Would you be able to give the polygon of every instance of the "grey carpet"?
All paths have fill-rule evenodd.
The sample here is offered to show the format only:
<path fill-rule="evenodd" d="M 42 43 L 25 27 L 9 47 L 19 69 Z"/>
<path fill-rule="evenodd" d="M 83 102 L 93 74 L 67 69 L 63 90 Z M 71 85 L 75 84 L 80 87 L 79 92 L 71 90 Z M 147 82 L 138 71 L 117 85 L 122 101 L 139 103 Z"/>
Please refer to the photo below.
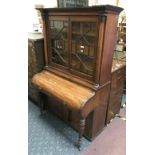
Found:
<path fill-rule="evenodd" d="M 38 107 L 35 105 L 29 100 L 29 104 L 28 105 L 29 109 L 28 114 L 28 149 L 29 155 L 81 155 L 82 153 L 87 147 L 90 143 L 89 141 L 84 138 L 83 139 L 82 150 L 80 151 L 74 146 L 74 142 L 76 141 L 78 137 L 78 133 L 54 115 L 50 113 L 46 113 L 44 116 L 40 116 L 40 112 Z"/>

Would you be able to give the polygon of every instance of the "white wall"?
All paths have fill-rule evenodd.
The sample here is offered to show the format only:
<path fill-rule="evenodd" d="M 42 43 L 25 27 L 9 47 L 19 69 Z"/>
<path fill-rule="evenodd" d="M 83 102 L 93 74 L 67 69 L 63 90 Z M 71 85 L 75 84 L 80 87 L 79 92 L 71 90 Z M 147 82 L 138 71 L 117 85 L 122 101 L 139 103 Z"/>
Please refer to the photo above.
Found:
<path fill-rule="evenodd" d="M 39 24 L 37 13 L 37 11 L 36 11 L 34 6 L 37 4 L 41 4 L 45 6 L 44 7 L 48 8 L 49 6 L 49 8 L 53 7 L 57 7 L 57 0 L 30 0 L 29 5 L 31 9 L 30 8 L 31 12 L 31 15 L 33 15 L 29 17 L 30 21 L 29 22 L 28 32 L 32 32 L 34 28 L 33 27 L 34 24 Z M 116 5 L 117 0 L 89 0 L 89 6 L 95 5 L 99 5 L 106 4 Z M 119 0 L 119 2 L 118 6 L 125 8 L 126 8 L 126 0 Z"/>
<path fill-rule="evenodd" d="M 94 5 L 104 5 L 102 4 L 116 5 L 117 4 L 117 0 L 93 0 L 89 0 L 89 6 Z M 118 0 L 119 1 L 118 6 L 125 8 L 126 8 L 126 4 L 127 0 Z"/>
<path fill-rule="evenodd" d="M 29 24 L 28 31 L 29 32 L 33 32 L 34 28 L 33 29 L 33 25 L 38 24 L 39 24 L 37 13 L 36 9 L 35 11 L 35 6 L 36 4 L 40 4 L 45 5 L 43 6 L 47 8 L 50 7 L 48 8 L 53 7 L 57 7 L 57 0 L 30 0 L 29 2 L 29 6 L 31 9 L 30 8 L 31 12 L 31 15 L 33 15 L 29 17 L 29 22 L 28 26 Z"/>
<path fill-rule="evenodd" d="M 48 8 L 49 6 L 49 8 L 53 7 L 57 7 L 57 0 L 34 0 L 35 4 L 43 4 L 44 6 L 44 7 Z"/>
<path fill-rule="evenodd" d="M 101 4 L 99 5 L 103 4 L 116 5 L 116 0 L 98 0 L 98 4 Z"/>

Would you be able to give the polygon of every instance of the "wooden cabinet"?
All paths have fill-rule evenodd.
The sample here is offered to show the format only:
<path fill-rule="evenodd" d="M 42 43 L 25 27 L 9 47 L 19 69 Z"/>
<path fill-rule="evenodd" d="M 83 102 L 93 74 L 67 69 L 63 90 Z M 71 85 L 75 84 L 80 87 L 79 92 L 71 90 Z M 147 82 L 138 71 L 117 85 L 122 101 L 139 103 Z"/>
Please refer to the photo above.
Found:
<path fill-rule="evenodd" d="M 126 74 L 126 66 L 125 61 L 115 60 L 113 60 L 112 72 L 111 77 L 111 85 L 109 99 L 108 105 L 107 112 L 106 124 L 110 123 L 110 120 L 115 117 L 115 115 L 119 113 L 121 106 L 122 97 L 123 93 L 123 89 L 125 84 Z"/>
<path fill-rule="evenodd" d="M 44 52 L 43 35 L 41 34 L 29 33 L 28 38 L 28 95 L 30 99 L 31 99 L 37 103 L 39 102 L 38 90 L 35 88 L 34 87 L 31 82 L 32 78 L 34 75 L 42 70 L 44 65 L 43 52 Z"/>
<path fill-rule="evenodd" d="M 111 84 L 111 71 L 114 49 L 116 41 L 116 37 L 118 17 L 119 13 L 124 9 L 118 7 L 107 5 L 99 6 L 80 8 L 43 8 L 39 9 L 43 18 L 44 44 L 44 49 L 45 65 L 42 72 L 34 76 L 33 83 L 37 88 L 48 96 L 49 96 L 46 108 L 53 107 L 53 111 L 58 112 L 61 117 L 65 116 L 63 119 L 70 123 L 76 130 L 80 128 L 79 135 L 79 143 L 84 130 L 85 135 L 89 138 L 92 139 L 103 130 L 105 125 L 108 100 Z M 79 99 L 81 101 L 77 107 L 73 105 Z M 79 87 L 83 92 L 76 93 Z M 89 94 L 89 98 L 84 97 L 84 94 Z M 58 93 L 54 90 L 60 88 Z M 66 92 L 62 91 L 66 89 Z M 86 125 L 84 124 L 86 119 Z"/>
<path fill-rule="evenodd" d="M 118 19 L 118 15 L 122 8 L 107 5 L 105 6 L 92 7 L 80 8 L 63 8 L 39 9 L 42 15 L 43 21 L 45 41 L 45 65 L 44 69 L 78 83 L 90 88 L 96 90 L 103 86 L 104 84 L 109 82 L 111 70 L 113 53 L 114 48 L 116 40 L 117 23 Z"/>
<path fill-rule="evenodd" d="M 120 61 L 118 60 L 113 59 L 112 67 L 111 72 L 111 86 L 108 104 L 108 107 L 102 108 L 104 107 L 100 106 L 94 110 L 94 111 L 89 114 L 86 120 L 86 125 L 84 135 L 86 137 L 90 140 L 93 140 L 103 129 L 105 125 L 109 123 L 112 118 L 117 114 L 118 114 L 121 106 L 121 97 L 122 97 L 125 78 L 125 73 L 126 69 L 125 60 Z M 28 42 L 29 48 L 29 68 L 28 66 L 29 72 L 29 97 L 34 101 L 37 103 L 39 100 L 38 95 L 38 91 L 32 86 L 31 81 L 32 76 L 38 72 L 43 68 L 43 51 L 44 53 L 43 46 L 43 36 L 35 34 L 31 34 L 30 33 Z M 78 130 L 79 126 L 78 127 L 80 117 L 78 112 L 71 111 L 57 100 L 55 98 L 47 97 L 46 109 L 48 109 L 54 113 L 61 119 L 63 120 L 75 129 Z M 107 116 L 105 120 L 105 117 L 105 116 L 107 112 Z"/>

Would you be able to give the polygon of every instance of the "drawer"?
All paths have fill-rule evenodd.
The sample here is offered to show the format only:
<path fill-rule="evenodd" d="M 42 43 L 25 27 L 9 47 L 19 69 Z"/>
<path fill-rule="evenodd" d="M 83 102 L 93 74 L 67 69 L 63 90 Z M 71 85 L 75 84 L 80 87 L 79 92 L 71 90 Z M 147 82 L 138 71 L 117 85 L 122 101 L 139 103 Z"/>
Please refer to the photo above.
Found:
<path fill-rule="evenodd" d="M 113 72 L 112 73 L 112 80 L 116 79 L 120 80 L 118 79 L 125 78 L 126 73 L 126 69 L 125 66 Z"/>
<path fill-rule="evenodd" d="M 112 104 L 111 109 L 115 115 L 119 113 L 121 106 L 121 99 L 117 99 L 119 100 L 115 100 L 117 101 L 113 103 L 115 104 Z"/>
<path fill-rule="evenodd" d="M 115 99 L 115 101 L 113 101 L 109 102 L 108 110 L 107 115 L 106 123 L 109 123 L 111 119 L 115 117 L 115 115 L 119 113 L 121 106 L 121 98 L 117 98 L 119 99 Z"/>
<path fill-rule="evenodd" d="M 123 89 L 120 90 L 113 93 L 110 93 L 109 103 L 110 102 L 114 102 L 119 99 L 121 100 L 123 93 Z"/>
<path fill-rule="evenodd" d="M 113 74 L 112 77 L 111 87 L 111 91 L 113 91 L 123 89 L 124 85 L 125 77 L 125 75 L 119 73 L 117 74 Z"/>
<path fill-rule="evenodd" d="M 120 107 L 118 106 L 116 106 L 108 110 L 106 122 L 106 124 L 110 122 L 111 119 L 115 117 L 115 115 L 119 113 L 120 109 Z"/>
<path fill-rule="evenodd" d="M 119 83 L 118 85 L 117 83 L 117 87 L 116 85 L 114 90 L 114 86 L 111 85 L 110 96 L 117 95 L 115 94 L 122 93 L 124 87 L 124 83 Z"/>
<path fill-rule="evenodd" d="M 119 97 L 111 99 L 109 102 L 109 106 L 108 104 L 109 108 L 110 108 L 116 105 L 121 105 L 122 97 L 123 96 L 119 96 Z"/>

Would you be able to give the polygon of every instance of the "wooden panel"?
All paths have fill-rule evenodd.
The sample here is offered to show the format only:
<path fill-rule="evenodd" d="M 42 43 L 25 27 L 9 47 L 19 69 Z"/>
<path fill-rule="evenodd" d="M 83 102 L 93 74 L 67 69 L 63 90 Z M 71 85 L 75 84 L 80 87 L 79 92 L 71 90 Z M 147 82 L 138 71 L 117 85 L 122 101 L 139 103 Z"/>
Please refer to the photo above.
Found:
<path fill-rule="evenodd" d="M 91 82 L 93 81 L 88 81 L 88 79 L 86 78 L 84 79 L 85 76 L 81 75 L 79 78 L 79 76 L 75 74 L 76 75 L 70 74 L 72 73 L 72 69 L 71 72 L 66 72 L 68 71 L 64 70 L 63 71 L 58 68 L 52 67 L 45 67 L 46 70 L 50 71 L 50 72 L 62 77 L 66 79 L 81 85 L 89 88 L 94 90 L 95 91 L 99 88 L 97 87 L 96 87 L 95 83 Z"/>
<path fill-rule="evenodd" d="M 38 87 L 40 91 L 43 91 L 49 95 L 53 96 L 61 100 L 63 104 L 64 104 L 70 108 L 73 109 L 78 110 L 91 98 L 95 95 L 95 92 L 87 88 L 81 86 L 77 84 L 64 79 L 51 73 L 46 71 L 42 71 L 42 72 L 35 75 L 32 80 L 33 84 L 37 87 Z"/>
<path fill-rule="evenodd" d="M 113 91 L 110 92 L 110 95 L 109 102 L 112 103 L 119 98 L 121 98 L 123 93 L 123 86 L 120 87 L 122 88 L 118 87 L 118 88 L 115 92 Z"/>
<path fill-rule="evenodd" d="M 88 16 L 84 16 L 86 17 L 80 16 L 70 16 L 70 20 L 73 21 L 75 21 L 80 22 L 78 21 L 83 22 L 91 22 L 89 21 L 94 22 L 98 22 L 98 16 L 90 16 L 92 17 Z"/>
<path fill-rule="evenodd" d="M 112 73 L 112 79 L 111 88 L 109 100 L 107 115 L 106 123 L 109 123 L 111 119 L 115 117 L 115 115 L 119 113 L 121 105 L 122 96 L 123 94 L 123 90 L 125 78 L 125 68 L 126 66 L 124 65 L 122 66 L 113 72 Z"/>
<path fill-rule="evenodd" d="M 109 105 L 108 110 L 106 123 L 109 123 L 111 119 L 115 117 L 115 115 L 119 113 L 121 106 L 121 97 L 117 99 L 116 99 L 112 102 L 109 103 Z"/>
<path fill-rule="evenodd" d="M 125 76 L 125 67 L 124 66 L 120 68 L 114 72 L 113 71 L 112 80 L 117 79 L 124 78 Z"/>
<path fill-rule="evenodd" d="M 112 64 L 114 49 L 116 41 L 117 24 L 118 18 L 118 17 L 112 14 L 108 14 L 106 18 L 105 34 L 104 37 L 103 47 L 102 51 L 103 50 L 101 67 L 100 80 L 100 85 L 102 85 L 108 81 L 110 80 L 111 76 L 111 72 Z"/>
<path fill-rule="evenodd" d="M 66 106 L 56 99 L 52 97 L 47 96 L 46 109 L 47 109 L 53 112 L 61 119 L 66 122 L 68 122 L 69 114 L 69 110 Z"/>
<path fill-rule="evenodd" d="M 118 90 L 117 91 L 121 89 L 123 89 L 125 78 L 125 66 L 124 66 L 120 68 L 119 69 L 112 73 L 112 77 L 111 92 Z"/>
<path fill-rule="evenodd" d="M 101 64 L 102 58 L 101 60 L 102 55 L 103 41 L 104 37 L 105 33 L 104 35 L 105 31 L 105 23 L 103 20 L 101 23 L 100 21 L 99 28 L 99 34 L 98 43 L 98 47 L 97 52 L 98 50 L 97 54 L 96 59 L 97 57 L 96 66 L 96 77 L 95 81 L 98 85 L 100 83 L 99 79 L 100 81 L 100 72 Z"/>
<path fill-rule="evenodd" d="M 121 89 L 119 88 L 123 88 L 124 84 L 124 77 L 123 77 L 121 78 L 120 78 L 113 80 L 113 83 L 111 87 L 113 89 L 110 91 L 115 91 Z"/>
<path fill-rule="evenodd" d="M 67 22 L 68 18 L 67 16 L 49 16 L 48 19 L 51 20 L 66 20 Z"/>
<path fill-rule="evenodd" d="M 80 116 L 79 112 L 73 111 L 68 109 L 68 107 L 67 107 L 61 103 L 61 102 L 56 99 L 52 97 L 47 96 L 46 109 L 47 109 L 57 115 L 57 116 L 68 124 L 76 130 L 78 131 L 79 129 L 79 124 Z M 93 118 L 93 114 L 95 113 L 92 113 L 94 112 L 90 113 L 86 119 L 86 125 L 84 135 L 87 139 L 91 140 L 92 138 L 92 128 L 93 122 L 92 124 Z"/>
<path fill-rule="evenodd" d="M 101 105 L 96 108 L 94 112 L 93 121 L 93 125 L 92 134 L 90 138 L 91 138 L 92 141 L 102 130 L 103 130 L 105 126 L 106 118 L 107 104 L 103 105 Z"/>
<path fill-rule="evenodd" d="M 31 99 L 37 103 L 39 102 L 39 94 L 37 89 L 33 86 L 31 82 L 32 78 L 34 75 L 42 70 L 44 65 L 43 55 L 44 49 L 43 42 L 43 38 L 42 38 L 35 34 L 30 34 L 30 37 L 28 41 L 28 94 L 30 99 Z"/>

